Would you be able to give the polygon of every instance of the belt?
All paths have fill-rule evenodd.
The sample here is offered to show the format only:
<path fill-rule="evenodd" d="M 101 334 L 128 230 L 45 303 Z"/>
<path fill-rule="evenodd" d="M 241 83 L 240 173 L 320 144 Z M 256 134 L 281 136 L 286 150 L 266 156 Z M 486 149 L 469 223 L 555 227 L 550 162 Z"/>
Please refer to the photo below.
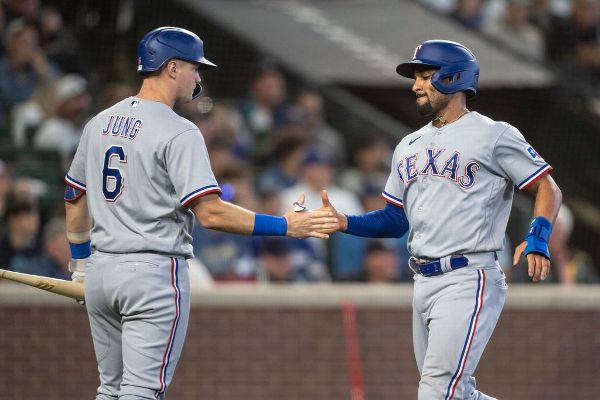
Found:
<path fill-rule="evenodd" d="M 414 257 L 410 257 L 409 262 L 410 268 L 416 273 L 426 276 L 434 276 L 446 273 L 454 270 L 459 269 L 471 264 L 480 264 L 495 263 L 497 260 L 497 256 L 496 252 L 488 252 L 484 253 L 475 253 L 464 255 L 451 255 L 435 259 L 421 259 Z"/>

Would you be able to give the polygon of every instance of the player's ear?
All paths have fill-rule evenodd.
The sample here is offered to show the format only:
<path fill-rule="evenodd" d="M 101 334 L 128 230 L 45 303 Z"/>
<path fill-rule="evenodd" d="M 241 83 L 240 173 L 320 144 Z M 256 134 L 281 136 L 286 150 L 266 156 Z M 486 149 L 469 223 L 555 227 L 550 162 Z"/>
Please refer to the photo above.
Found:
<path fill-rule="evenodd" d="M 173 78 L 176 76 L 178 68 L 179 68 L 178 61 L 174 59 L 168 61 L 165 67 L 165 70 L 169 77 Z"/>

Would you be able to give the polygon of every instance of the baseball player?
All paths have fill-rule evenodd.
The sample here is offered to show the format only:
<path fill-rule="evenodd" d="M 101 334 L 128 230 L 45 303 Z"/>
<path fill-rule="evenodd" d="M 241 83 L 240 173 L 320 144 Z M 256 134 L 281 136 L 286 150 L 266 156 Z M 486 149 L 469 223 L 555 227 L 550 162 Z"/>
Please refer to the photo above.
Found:
<path fill-rule="evenodd" d="M 173 106 L 179 102 L 190 102 L 201 93 L 199 70 L 217 67 L 204 57 L 203 43 L 196 34 L 180 28 L 162 27 L 145 34 L 138 47 L 138 71 L 144 79 L 138 95 L 123 100 L 98 114 L 87 124 L 66 179 L 66 223 L 73 261 L 69 264 L 74 280 L 85 281 L 85 297 L 100 377 L 96 399 L 163 399 L 171 380 L 184 343 L 190 308 L 190 293 L 187 258 L 192 258 L 191 232 L 194 215 L 207 228 L 242 234 L 327 238 L 326 234 L 317 232 L 336 226 L 337 220 L 329 212 L 288 212 L 282 217 L 258 214 L 221 200 L 219 187 L 211 170 L 205 144 L 197 126 L 174 113 Z"/>
<path fill-rule="evenodd" d="M 535 282 L 545 279 L 549 270 L 548 239 L 561 202 L 561 192 L 548 173 L 552 169 L 524 138 L 516 128 L 504 122 L 498 122 L 466 108 L 466 99 L 475 95 L 480 67 L 473 53 L 459 43 L 433 39 L 418 46 L 411 61 L 398 65 L 397 73 L 415 80 L 411 90 L 415 93 L 417 109 L 421 115 L 432 118 L 431 122 L 415 132 L 404 137 L 395 149 L 391 171 L 383 195 L 387 203 L 386 208 L 362 215 L 348 216 L 338 213 L 339 229 L 353 235 L 372 237 L 400 237 L 408 230 L 408 249 L 411 254 L 410 265 L 414 271 L 413 326 L 414 351 L 420 375 L 418 398 L 424 400 L 493 399 L 476 390 L 473 374 L 502 310 L 507 290 L 504 274 L 498 263 L 496 252 L 501 249 L 512 201 L 513 185 L 535 196 L 534 217 L 525 240 L 515 251 L 515 265 L 522 253 L 527 257 L 530 278 Z M 335 211 L 324 191 L 322 209 Z"/>

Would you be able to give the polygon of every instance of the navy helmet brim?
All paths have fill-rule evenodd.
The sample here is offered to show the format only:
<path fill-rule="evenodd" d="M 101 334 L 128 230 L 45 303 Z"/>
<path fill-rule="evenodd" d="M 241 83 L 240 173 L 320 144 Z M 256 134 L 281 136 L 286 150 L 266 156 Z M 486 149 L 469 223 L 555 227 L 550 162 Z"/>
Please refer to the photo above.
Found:
<path fill-rule="evenodd" d="M 399 64 L 396 69 L 396 72 L 400 75 L 407 78 L 414 79 L 415 70 L 418 66 L 429 67 L 433 69 L 440 69 L 439 65 L 432 64 L 418 60 L 412 60 L 412 61 Z"/>

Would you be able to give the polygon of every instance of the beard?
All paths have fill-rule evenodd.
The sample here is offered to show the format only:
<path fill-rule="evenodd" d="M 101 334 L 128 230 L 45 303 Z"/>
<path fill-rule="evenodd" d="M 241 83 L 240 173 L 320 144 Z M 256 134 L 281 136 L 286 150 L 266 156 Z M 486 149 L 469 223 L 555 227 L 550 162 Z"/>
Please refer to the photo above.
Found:
<path fill-rule="evenodd" d="M 419 103 L 418 100 L 420 97 L 417 100 L 416 107 L 417 105 L 417 110 L 421 116 L 437 116 L 440 111 L 446 108 L 450 100 L 448 96 L 441 96 L 437 98 L 432 101 L 429 96 L 422 96 L 427 100 L 423 103 Z"/>

